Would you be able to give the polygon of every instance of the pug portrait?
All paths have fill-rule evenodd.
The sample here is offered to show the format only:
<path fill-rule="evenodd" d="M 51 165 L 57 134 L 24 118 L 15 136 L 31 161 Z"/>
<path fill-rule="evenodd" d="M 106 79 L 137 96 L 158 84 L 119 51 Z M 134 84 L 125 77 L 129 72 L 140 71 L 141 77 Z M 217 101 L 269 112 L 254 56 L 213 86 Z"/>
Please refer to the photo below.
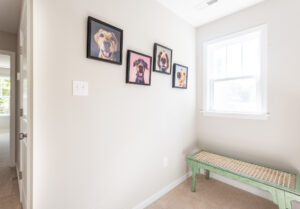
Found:
<path fill-rule="evenodd" d="M 171 74 L 172 58 L 172 50 L 166 47 L 156 43 L 154 45 L 153 59 L 154 57 L 154 67 L 153 71 L 162 73 L 167 74 Z"/>

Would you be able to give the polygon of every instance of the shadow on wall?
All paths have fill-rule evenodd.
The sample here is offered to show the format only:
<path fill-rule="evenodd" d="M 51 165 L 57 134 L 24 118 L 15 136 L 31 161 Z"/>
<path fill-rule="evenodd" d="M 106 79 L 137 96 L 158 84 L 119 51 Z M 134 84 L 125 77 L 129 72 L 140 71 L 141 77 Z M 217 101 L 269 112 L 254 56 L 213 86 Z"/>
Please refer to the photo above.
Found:
<path fill-rule="evenodd" d="M 182 152 L 185 157 L 186 157 L 191 154 L 201 149 L 200 148 L 198 141 L 195 141 L 192 143 L 183 150 L 183 152 Z M 189 172 L 189 168 L 187 163 L 186 166 L 186 171 Z"/>
<path fill-rule="evenodd" d="M 10 151 L 9 134 L 7 133 L 2 133 L 0 129 L 0 167 L 4 167 L 9 166 L 10 162 Z"/>

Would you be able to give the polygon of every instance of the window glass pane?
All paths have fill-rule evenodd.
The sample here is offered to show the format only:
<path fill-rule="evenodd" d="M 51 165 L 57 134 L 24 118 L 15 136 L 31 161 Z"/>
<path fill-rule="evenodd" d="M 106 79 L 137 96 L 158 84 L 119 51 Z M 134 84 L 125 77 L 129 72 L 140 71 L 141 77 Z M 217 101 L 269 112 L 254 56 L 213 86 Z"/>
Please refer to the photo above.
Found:
<path fill-rule="evenodd" d="M 0 97 L 0 114 L 9 114 L 9 97 Z"/>
<path fill-rule="evenodd" d="M 8 78 L 0 78 L 0 114 L 9 114 L 10 97 L 10 79 Z"/>
<path fill-rule="evenodd" d="M 241 76 L 242 74 L 242 47 L 241 43 L 238 43 L 234 44 L 228 45 L 227 52 L 227 76 Z"/>
<path fill-rule="evenodd" d="M 2 96 L 10 96 L 10 80 L 8 79 L 1 79 L 1 84 Z"/>
<path fill-rule="evenodd" d="M 257 111 L 256 99 L 257 101 L 256 88 L 256 78 L 248 78 L 246 79 L 241 79 L 221 81 L 215 81 L 213 85 L 214 93 L 214 107 L 213 111 L 227 112 L 252 113 Z"/>
<path fill-rule="evenodd" d="M 261 63 L 260 56 L 261 58 L 260 47 L 260 43 L 258 38 L 256 38 L 254 39 L 246 40 L 243 44 L 243 66 L 244 74 L 247 75 L 256 75 L 258 76 L 261 69 Z"/>
<path fill-rule="evenodd" d="M 212 55 L 212 59 L 213 73 L 213 77 L 216 78 L 222 77 L 226 72 L 226 47 L 222 47 L 218 48 L 214 48 Z"/>

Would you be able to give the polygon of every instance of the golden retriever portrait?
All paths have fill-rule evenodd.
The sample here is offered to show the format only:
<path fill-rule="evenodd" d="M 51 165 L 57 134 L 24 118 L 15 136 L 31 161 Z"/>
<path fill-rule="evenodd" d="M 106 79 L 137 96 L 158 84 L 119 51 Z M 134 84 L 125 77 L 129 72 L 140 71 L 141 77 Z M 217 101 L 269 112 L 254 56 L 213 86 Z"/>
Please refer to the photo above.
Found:
<path fill-rule="evenodd" d="M 101 28 L 98 31 L 95 35 L 94 33 L 94 39 L 97 44 L 99 49 L 99 53 L 98 57 L 100 58 L 109 60 L 113 61 L 117 61 L 116 56 L 117 51 L 118 53 L 119 46 L 119 42 L 115 34 L 115 33 L 107 31 Z"/>
<path fill-rule="evenodd" d="M 187 88 L 188 71 L 188 67 L 176 64 L 174 64 L 174 68 L 173 81 L 173 87 L 176 88 Z"/>
<path fill-rule="evenodd" d="M 101 21 L 90 16 L 88 18 L 87 42 L 87 58 L 98 60 L 111 63 L 120 65 L 122 64 L 123 42 L 123 30 L 107 23 Z"/>
<path fill-rule="evenodd" d="M 172 50 L 164 46 L 163 46 L 156 43 L 154 45 L 154 71 L 163 73 L 167 74 L 171 74 L 172 58 Z"/>

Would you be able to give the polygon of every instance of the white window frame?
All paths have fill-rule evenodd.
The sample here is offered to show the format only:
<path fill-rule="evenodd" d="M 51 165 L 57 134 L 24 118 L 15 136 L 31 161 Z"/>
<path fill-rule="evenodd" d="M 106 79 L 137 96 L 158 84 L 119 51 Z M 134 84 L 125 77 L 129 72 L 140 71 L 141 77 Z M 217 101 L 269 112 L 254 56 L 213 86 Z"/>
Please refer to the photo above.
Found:
<path fill-rule="evenodd" d="M 264 120 L 268 119 L 269 115 L 267 111 L 267 25 L 261 25 L 256 27 L 239 32 L 228 35 L 209 41 L 203 43 L 203 111 L 203 116 L 224 117 L 245 119 L 253 119 Z M 211 88 L 208 88 L 207 67 L 207 47 L 210 45 L 230 39 L 232 39 L 253 32 L 257 31 L 261 31 L 261 61 L 261 73 L 260 79 L 257 83 L 257 92 L 260 99 L 261 105 L 261 114 L 254 113 L 256 114 L 248 114 L 229 112 L 221 112 L 211 111 L 209 108 L 209 99 L 212 99 L 207 95 L 213 95 Z M 227 80 L 226 79 L 219 79 L 221 80 Z M 226 78 L 229 79 L 231 78 Z"/>

